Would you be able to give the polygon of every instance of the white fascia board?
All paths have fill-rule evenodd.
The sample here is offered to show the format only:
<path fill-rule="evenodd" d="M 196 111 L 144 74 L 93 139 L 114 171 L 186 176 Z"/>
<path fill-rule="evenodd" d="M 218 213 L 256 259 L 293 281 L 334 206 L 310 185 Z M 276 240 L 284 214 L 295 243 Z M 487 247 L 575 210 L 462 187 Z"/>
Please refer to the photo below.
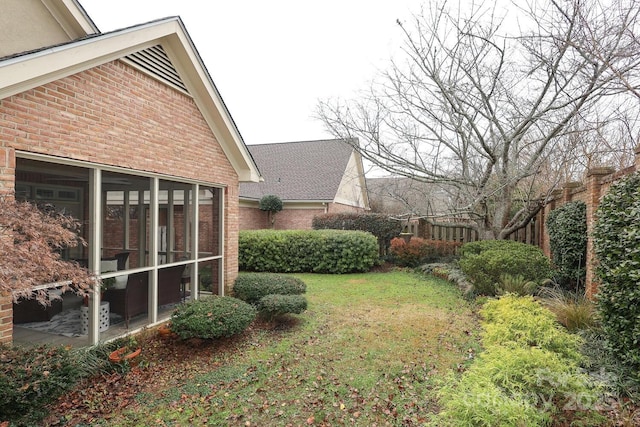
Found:
<path fill-rule="evenodd" d="M 151 47 L 161 42 L 161 39 L 176 31 L 177 20 L 173 19 L 162 22 L 158 22 L 90 38 L 11 58 L 0 62 L 0 81 L 2 85 L 0 89 L 0 100 L 5 98 L 65 77 L 118 59 L 129 54 Z"/>
<path fill-rule="evenodd" d="M 181 31 L 176 33 L 176 37 L 169 40 L 165 50 L 172 61 L 183 81 L 213 132 L 232 165 L 238 174 L 240 182 L 261 182 L 261 176 L 233 120 L 194 46 L 183 26 Z M 190 49 L 184 49 L 187 45 Z"/>

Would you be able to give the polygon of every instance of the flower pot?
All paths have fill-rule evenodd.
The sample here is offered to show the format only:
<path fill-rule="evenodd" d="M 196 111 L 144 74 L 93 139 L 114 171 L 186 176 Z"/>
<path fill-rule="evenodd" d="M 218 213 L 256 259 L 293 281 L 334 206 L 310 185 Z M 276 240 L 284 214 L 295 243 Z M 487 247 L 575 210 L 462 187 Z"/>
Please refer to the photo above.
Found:
<path fill-rule="evenodd" d="M 133 350 L 127 347 L 122 347 L 112 352 L 109 356 L 110 362 L 115 363 L 121 363 L 125 361 L 129 361 L 129 363 L 138 356 L 139 356 L 141 352 L 141 347 Z"/>
<path fill-rule="evenodd" d="M 157 329 L 158 333 L 158 335 L 162 338 L 168 338 L 172 336 L 172 332 L 169 324 L 163 324 Z"/>

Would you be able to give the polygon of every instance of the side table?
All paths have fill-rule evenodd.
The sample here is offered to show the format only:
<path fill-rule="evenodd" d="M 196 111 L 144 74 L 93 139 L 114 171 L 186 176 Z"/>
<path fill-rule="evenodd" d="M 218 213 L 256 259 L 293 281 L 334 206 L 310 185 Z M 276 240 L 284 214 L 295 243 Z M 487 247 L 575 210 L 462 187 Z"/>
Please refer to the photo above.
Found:
<path fill-rule="evenodd" d="M 99 324 L 99 331 L 104 332 L 108 330 L 110 326 L 110 307 L 108 301 L 100 301 Z M 87 335 L 89 328 L 89 312 L 87 306 L 81 306 L 80 309 L 81 335 Z"/>

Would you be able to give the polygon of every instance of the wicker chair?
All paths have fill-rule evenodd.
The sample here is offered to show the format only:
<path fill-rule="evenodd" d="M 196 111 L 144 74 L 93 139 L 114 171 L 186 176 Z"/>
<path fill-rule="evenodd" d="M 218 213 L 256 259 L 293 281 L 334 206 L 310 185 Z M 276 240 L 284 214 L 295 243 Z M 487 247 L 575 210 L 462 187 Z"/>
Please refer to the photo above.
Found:
<path fill-rule="evenodd" d="M 105 291 L 102 300 L 110 302 L 110 311 L 123 316 L 127 327 L 131 318 L 148 312 L 148 272 L 141 272 L 128 275 L 127 284 L 124 289 L 109 289 Z M 182 298 L 181 287 L 181 279 L 185 266 L 174 266 L 160 269 L 158 273 L 158 306 L 181 302 Z"/>

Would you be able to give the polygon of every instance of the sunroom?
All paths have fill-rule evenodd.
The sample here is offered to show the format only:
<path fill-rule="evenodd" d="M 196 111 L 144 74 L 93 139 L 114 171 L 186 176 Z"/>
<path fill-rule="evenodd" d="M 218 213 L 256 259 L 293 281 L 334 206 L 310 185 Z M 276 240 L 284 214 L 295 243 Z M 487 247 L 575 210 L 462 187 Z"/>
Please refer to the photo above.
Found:
<path fill-rule="evenodd" d="M 100 276 L 103 283 L 86 301 L 70 292 L 62 294 L 48 284 L 41 284 L 57 297 L 48 308 L 32 300 L 21 301 L 13 305 L 14 330 L 13 337 L 14 343 L 33 343 L 44 342 L 77 346 L 89 345 L 125 334 L 167 319 L 177 304 L 205 294 L 224 294 L 224 186 L 144 172 L 17 151 L 15 180 L 16 198 L 35 202 L 38 206 L 73 216 L 81 223 L 80 235 L 87 244 L 62 251 L 62 257 L 79 263 Z"/>

